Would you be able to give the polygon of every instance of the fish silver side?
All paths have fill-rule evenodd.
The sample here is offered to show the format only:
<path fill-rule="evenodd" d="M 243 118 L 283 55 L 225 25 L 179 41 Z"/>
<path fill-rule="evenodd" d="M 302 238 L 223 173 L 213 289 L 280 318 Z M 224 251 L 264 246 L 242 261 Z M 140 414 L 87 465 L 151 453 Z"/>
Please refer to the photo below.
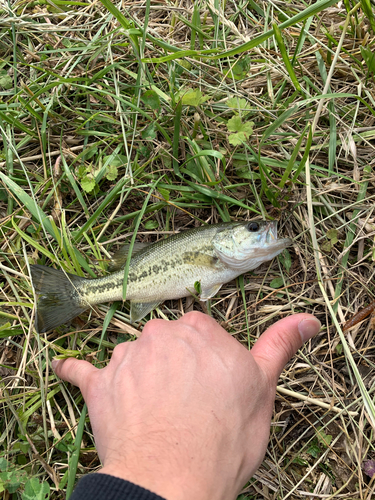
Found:
<path fill-rule="evenodd" d="M 165 300 L 182 298 L 195 293 L 195 283 L 200 282 L 200 300 L 207 300 L 215 295 L 223 284 L 275 257 L 293 242 L 290 238 L 277 239 L 277 222 L 253 221 L 222 223 L 204 226 L 179 233 L 142 248 L 132 255 L 129 268 L 126 293 L 126 300 L 130 301 L 131 322 L 138 321 Z M 116 253 L 114 257 L 114 272 L 102 278 L 90 279 L 84 278 L 41 265 L 30 265 L 32 282 L 35 292 L 38 296 L 35 329 L 41 334 L 71 320 L 93 305 L 111 301 L 122 300 L 124 273 L 127 252 L 126 248 Z"/>

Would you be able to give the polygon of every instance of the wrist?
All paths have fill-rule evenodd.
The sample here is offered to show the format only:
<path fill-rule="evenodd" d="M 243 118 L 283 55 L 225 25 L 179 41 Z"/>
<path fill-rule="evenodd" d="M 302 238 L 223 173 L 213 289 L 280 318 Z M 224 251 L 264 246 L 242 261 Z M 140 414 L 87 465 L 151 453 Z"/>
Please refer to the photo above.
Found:
<path fill-rule="evenodd" d="M 228 491 L 227 484 L 221 489 L 220 485 L 222 478 L 212 478 L 212 480 L 202 475 L 192 475 L 188 472 L 189 467 L 183 468 L 177 471 L 166 468 L 162 470 L 152 471 L 145 467 L 143 470 L 133 470 L 128 468 L 123 464 L 118 463 L 104 466 L 99 472 L 120 478 L 142 487 L 158 495 L 166 500 L 228 500 L 236 499 L 236 494 L 232 491 Z"/>

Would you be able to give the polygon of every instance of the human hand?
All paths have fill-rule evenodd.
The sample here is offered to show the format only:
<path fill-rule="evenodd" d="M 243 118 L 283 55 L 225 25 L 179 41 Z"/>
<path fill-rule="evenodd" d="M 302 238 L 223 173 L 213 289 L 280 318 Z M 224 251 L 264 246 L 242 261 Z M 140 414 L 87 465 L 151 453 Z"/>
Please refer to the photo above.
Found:
<path fill-rule="evenodd" d="M 229 334 L 210 317 L 198 312 L 190 312 L 177 321 L 151 320 L 146 324 L 140 337 L 136 341 L 116 346 L 109 364 L 100 371 L 88 362 L 71 358 L 53 363 L 53 368 L 59 377 L 79 387 L 87 404 L 97 449 L 103 465 L 101 472 L 122 478 L 144 487 L 169 500 L 233 500 L 258 467 L 264 456 L 267 444 L 277 381 L 284 366 L 302 344 L 318 332 L 320 327 L 319 320 L 308 314 L 296 314 L 278 321 L 261 336 L 250 352 Z"/>

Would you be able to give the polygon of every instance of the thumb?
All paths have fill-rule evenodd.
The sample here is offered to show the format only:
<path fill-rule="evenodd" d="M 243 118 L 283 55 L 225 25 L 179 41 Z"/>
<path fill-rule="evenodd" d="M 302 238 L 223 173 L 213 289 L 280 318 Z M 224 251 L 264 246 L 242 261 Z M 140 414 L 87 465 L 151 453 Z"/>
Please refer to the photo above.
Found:
<path fill-rule="evenodd" d="M 71 383 L 76 386 L 80 388 L 82 393 L 84 393 L 84 389 L 86 386 L 90 377 L 99 370 L 90 363 L 86 361 L 73 358 L 68 358 L 63 360 L 55 359 L 52 360 L 52 367 L 57 376 L 66 381 Z"/>
<path fill-rule="evenodd" d="M 321 326 L 320 321 L 312 315 L 303 313 L 289 316 L 275 323 L 262 334 L 251 350 L 252 355 L 262 370 L 268 375 L 269 379 L 276 384 L 279 376 L 286 364 L 303 344 L 305 342 L 318 333 Z"/>

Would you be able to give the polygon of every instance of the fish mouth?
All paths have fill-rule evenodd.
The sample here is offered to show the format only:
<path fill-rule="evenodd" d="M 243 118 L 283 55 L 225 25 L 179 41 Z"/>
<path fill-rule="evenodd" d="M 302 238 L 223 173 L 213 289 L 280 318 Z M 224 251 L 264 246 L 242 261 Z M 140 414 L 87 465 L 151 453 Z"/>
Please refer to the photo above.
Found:
<path fill-rule="evenodd" d="M 277 240 L 277 221 L 272 221 L 268 223 L 266 234 L 266 243 L 271 244 L 275 243 Z"/>
<path fill-rule="evenodd" d="M 268 223 L 265 241 L 267 246 L 269 250 L 275 251 L 276 250 L 281 251 L 289 246 L 291 246 L 293 242 L 290 238 L 285 238 L 277 239 L 277 221 L 272 221 Z"/>

